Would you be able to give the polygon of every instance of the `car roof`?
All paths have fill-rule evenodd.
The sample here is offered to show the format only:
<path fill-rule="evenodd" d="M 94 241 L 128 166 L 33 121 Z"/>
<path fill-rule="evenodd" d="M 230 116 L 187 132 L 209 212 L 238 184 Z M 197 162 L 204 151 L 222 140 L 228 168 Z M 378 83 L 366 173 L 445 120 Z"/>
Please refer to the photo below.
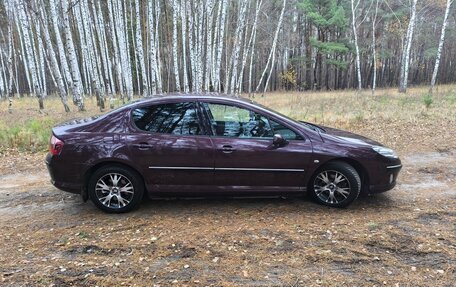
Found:
<path fill-rule="evenodd" d="M 150 95 L 134 100 L 123 105 L 112 111 L 114 113 L 119 112 L 130 109 L 133 107 L 142 106 L 145 104 L 157 102 L 162 102 L 167 100 L 171 101 L 182 100 L 201 100 L 210 99 L 225 100 L 228 102 L 234 102 L 243 103 L 251 105 L 259 105 L 259 104 L 249 99 L 233 95 L 223 94 L 213 92 L 209 93 L 205 93 L 201 92 L 197 93 L 195 92 L 190 92 L 186 93 L 174 93 L 160 94 Z"/>
<path fill-rule="evenodd" d="M 235 95 L 223 94 L 213 92 L 207 93 L 197 93 L 190 92 L 188 93 L 178 93 L 160 94 L 147 96 L 135 102 L 137 103 L 151 102 L 158 100 L 164 100 L 168 99 L 171 100 L 180 99 L 182 100 L 189 99 L 193 100 L 198 99 L 217 99 L 233 101 L 244 102 L 252 104 L 254 103 L 252 100 L 240 97 Z"/>

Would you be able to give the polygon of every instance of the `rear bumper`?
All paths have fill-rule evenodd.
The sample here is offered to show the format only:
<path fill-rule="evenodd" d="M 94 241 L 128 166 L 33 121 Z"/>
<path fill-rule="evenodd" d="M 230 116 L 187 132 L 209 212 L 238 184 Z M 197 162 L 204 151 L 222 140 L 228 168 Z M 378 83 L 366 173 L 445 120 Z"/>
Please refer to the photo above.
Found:
<path fill-rule="evenodd" d="M 77 194 L 81 194 L 81 185 L 78 183 L 70 182 L 66 179 L 68 175 L 62 172 L 62 169 L 59 169 L 58 165 L 55 160 L 52 154 L 48 153 L 45 160 L 46 165 L 51 179 L 51 183 L 57 188 L 64 191 Z"/>
<path fill-rule="evenodd" d="M 373 184 L 369 185 L 369 193 L 380 193 L 385 192 L 394 188 L 396 184 L 398 175 L 402 167 L 403 166 L 399 163 L 395 164 L 388 165 L 382 169 L 381 176 L 381 180 L 377 184 Z"/>

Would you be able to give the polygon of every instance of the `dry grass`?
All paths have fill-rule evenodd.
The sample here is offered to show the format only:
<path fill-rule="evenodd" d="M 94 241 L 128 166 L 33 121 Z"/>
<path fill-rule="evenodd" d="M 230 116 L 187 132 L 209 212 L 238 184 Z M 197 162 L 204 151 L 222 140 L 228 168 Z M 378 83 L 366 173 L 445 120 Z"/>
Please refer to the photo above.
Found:
<path fill-rule="evenodd" d="M 311 93 L 270 93 L 263 96 L 256 96 L 254 100 L 299 120 L 305 120 L 319 124 L 348 130 L 368 136 L 396 149 L 402 153 L 441 149 L 452 149 L 456 147 L 455 139 L 456 133 L 454 126 L 456 126 L 456 86 L 452 85 L 438 87 L 432 98 L 432 104 L 427 109 L 424 98 L 428 96 L 427 87 L 411 88 L 407 94 L 401 94 L 395 89 L 378 90 L 374 97 L 369 90 L 359 93 L 352 91 L 319 92 Z"/>

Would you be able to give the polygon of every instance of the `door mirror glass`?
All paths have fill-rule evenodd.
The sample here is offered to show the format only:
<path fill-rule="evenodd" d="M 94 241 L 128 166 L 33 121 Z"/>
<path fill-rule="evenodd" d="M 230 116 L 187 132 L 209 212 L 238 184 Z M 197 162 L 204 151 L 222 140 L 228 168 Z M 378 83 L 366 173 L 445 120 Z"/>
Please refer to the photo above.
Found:
<path fill-rule="evenodd" d="M 274 134 L 273 139 L 273 145 L 276 147 L 280 147 L 285 146 L 288 142 L 283 138 L 281 134 Z"/>

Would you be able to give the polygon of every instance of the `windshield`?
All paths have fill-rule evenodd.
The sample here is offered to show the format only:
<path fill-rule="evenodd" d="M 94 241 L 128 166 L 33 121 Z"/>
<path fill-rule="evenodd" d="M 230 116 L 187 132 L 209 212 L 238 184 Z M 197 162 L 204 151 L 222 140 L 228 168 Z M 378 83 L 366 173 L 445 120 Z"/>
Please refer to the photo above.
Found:
<path fill-rule="evenodd" d="M 275 110 L 273 110 L 257 102 L 252 100 L 251 103 L 255 104 L 257 106 L 261 107 L 261 108 L 270 112 L 278 115 L 288 120 L 301 125 L 304 125 L 305 127 L 317 132 L 326 133 L 326 130 L 325 130 L 317 125 L 303 121 L 299 121 L 289 117 Z"/>

